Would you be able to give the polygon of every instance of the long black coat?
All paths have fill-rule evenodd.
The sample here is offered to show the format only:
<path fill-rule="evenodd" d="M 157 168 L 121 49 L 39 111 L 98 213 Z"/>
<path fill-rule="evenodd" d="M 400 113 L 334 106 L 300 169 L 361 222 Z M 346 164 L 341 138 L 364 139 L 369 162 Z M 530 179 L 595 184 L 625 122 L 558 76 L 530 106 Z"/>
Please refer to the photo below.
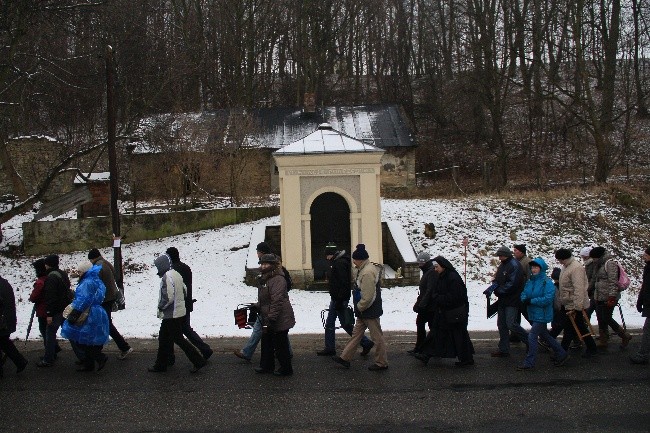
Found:
<path fill-rule="evenodd" d="M 640 290 L 637 303 L 637 308 L 641 305 L 643 310 L 642 315 L 644 317 L 650 317 L 650 262 L 646 262 L 643 272 L 641 292 Z"/>
<path fill-rule="evenodd" d="M 17 321 L 16 312 L 15 298 L 13 289 L 9 282 L 0 276 L 0 309 L 5 317 L 6 329 L 0 330 L 0 336 L 6 336 L 16 331 L 16 325 Z"/>
<path fill-rule="evenodd" d="M 438 275 L 435 285 L 429 292 L 429 303 L 434 306 L 436 311 L 433 322 L 435 327 L 429 334 L 424 344 L 424 352 L 430 356 L 446 358 L 458 357 L 462 361 L 471 361 L 474 350 L 467 329 L 467 320 L 461 323 L 449 324 L 445 319 L 445 312 L 463 305 L 469 306 L 466 287 L 461 277 L 451 264 L 444 258 L 439 256 L 433 259 L 445 268 Z"/>

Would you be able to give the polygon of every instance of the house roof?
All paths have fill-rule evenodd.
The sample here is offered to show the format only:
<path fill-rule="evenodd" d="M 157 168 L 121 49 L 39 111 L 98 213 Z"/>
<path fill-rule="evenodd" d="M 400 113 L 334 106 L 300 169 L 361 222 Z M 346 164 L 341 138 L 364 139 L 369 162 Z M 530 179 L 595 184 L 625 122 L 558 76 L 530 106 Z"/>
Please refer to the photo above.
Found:
<path fill-rule="evenodd" d="M 234 133 L 231 128 L 237 128 L 237 124 L 252 130 L 243 140 L 246 146 L 279 149 L 309 136 L 323 123 L 330 123 L 333 129 L 350 138 L 381 149 L 393 147 L 412 147 L 416 145 L 412 132 L 399 105 L 391 104 L 377 104 L 373 105 L 334 107 L 321 107 L 314 113 L 305 113 L 301 108 L 261 108 L 250 110 L 217 110 L 198 113 L 165 114 L 150 117 L 142 120 L 135 132 L 136 139 L 130 145 L 135 145 L 134 153 L 153 153 L 175 149 L 204 151 L 211 146 L 229 146 Z M 240 120 L 245 116 L 249 117 L 249 121 Z"/>
<path fill-rule="evenodd" d="M 292 155 L 307 154 L 330 153 L 348 153 L 371 152 L 383 152 L 383 150 L 353 138 L 334 130 L 331 125 L 327 123 L 320 124 L 317 130 L 306 136 L 275 151 L 275 155 Z"/>

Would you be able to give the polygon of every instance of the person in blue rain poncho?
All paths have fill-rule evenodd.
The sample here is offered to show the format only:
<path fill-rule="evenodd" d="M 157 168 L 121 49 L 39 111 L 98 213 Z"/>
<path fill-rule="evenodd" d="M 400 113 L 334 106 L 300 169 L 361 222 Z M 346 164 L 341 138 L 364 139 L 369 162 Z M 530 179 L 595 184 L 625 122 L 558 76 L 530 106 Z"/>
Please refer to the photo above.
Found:
<path fill-rule="evenodd" d="M 73 310 L 68 316 L 62 327 L 61 335 L 77 345 L 85 354 L 83 364 L 77 371 L 88 372 L 95 370 L 95 362 L 98 371 L 103 368 L 108 358 L 102 353 L 103 345 L 108 342 L 109 332 L 109 323 L 107 313 L 101 305 L 105 296 L 106 288 L 99 276 L 101 265 L 93 265 L 89 262 L 84 262 L 76 267 L 79 274 L 79 281 L 72 304 Z M 82 313 L 88 309 L 88 317 L 80 324 L 74 324 Z"/>

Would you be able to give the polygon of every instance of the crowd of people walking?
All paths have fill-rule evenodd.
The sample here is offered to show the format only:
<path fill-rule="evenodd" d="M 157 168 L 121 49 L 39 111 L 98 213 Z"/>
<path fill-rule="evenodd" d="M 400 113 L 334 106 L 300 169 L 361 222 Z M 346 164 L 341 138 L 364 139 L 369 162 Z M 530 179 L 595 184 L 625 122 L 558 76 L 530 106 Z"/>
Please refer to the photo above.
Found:
<path fill-rule="evenodd" d="M 491 357 L 509 358 L 511 340 L 517 339 L 526 345 L 526 355 L 516 370 L 525 371 L 535 367 L 540 347 L 550 350 L 555 366 L 563 366 L 570 357 L 569 350 L 572 345 L 583 346 L 582 358 L 596 357 L 611 344 L 610 328 L 620 339 L 620 349 L 626 349 L 633 337 L 613 318 L 613 311 L 627 286 L 625 270 L 604 247 L 582 247 L 579 260 L 570 249 L 560 248 L 554 254 L 559 265 L 549 273 L 549 266 L 542 257 L 528 258 L 525 244 L 515 244 L 512 250 L 506 246 L 499 247 L 494 254 L 499 260 L 491 284 L 483 293 L 489 300 L 496 295 L 495 312 L 500 341 Z M 124 308 L 124 299 L 113 268 L 96 249 L 90 249 L 87 260 L 78 264 L 71 275 L 79 279 L 74 291 L 68 274 L 59 267 L 59 256 L 51 255 L 33 262 L 36 280 L 30 298 L 44 344 L 44 354 L 35 365 L 40 368 L 53 367 L 61 350 L 56 333 L 69 340 L 80 372 L 102 371 L 109 359 L 102 349 L 111 336 L 119 350 L 118 359 L 125 360 L 133 350 L 113 324 L 112 313 Z M 360 345 L 362 357 L 374 350 L 374 358 L 367 370 L 380 372 L 389 368 L 386 341 L 381 326 L 383 311 L 381 283 L 382 266 L 372 262 L 364 244 L 358 244 L 351 255 L 329 243 L 323 253 L 329 263 L 327 278 L 330 300 L 324 325 L 324 345 L 315 355 L 328 357 L 344 368 L 349 369 Z M 474 348 L 467 329 L 470 312 L 466 285 L 452 263 L 440 254 L 433 258 L 424 250 L 417 257 L 422 275 L 414 305 L 416 336 L 415 346 L 407 352 L 426 364 L 432 358 L 455 358 L 457 368 L 474 366 Z M 258 313 L 250 339 L 244 348 L 233 353 L 249 363 L 261 340 L 260 365 L 254 369 L 255 373 L 288 376 L 293 374 L 293 354 L 288 334 L 296 322 L 289 294 L 292 284 L 289 272 L 283 267 L 279 256 L 272 253 L 268 244 L 263 242 L 257 245 L 259 263 L 258 301 L 249 307 Z M 162 373 L 175 363 L 174 344 L 178 345 L 193 365 L 191 372 L 196 373 L 207 364 L 214 350 L 191 328 L 190 318 L 193 302 L 191 267 L 180 261 L 179 250 L 171 247 L 153 261 L 160 278 L 157 309 L 161 321 L 157 354 L 149 372 Z M 0 373 L 7 357 L 15 364 L 18 374 L 26 368 L 28 362 L 9 337 L 16 329 L 16 304 L 13 289 L 7 280 L 0 277 Z M 636 309 L 646 318 L 639 349 L 628 357 L 633 364 L 647 364 L 650 360 L 650 251 L 648 247 L 642 255 L 645 265 Z M 341 353 L 337 355 L 335 338 L 336 320 L 350 337 Z M 598 330 L 597 337 L 590 322 L 595 311 Z M 527 331 L 521 324 L 521 316 L 530 324 Z"/>

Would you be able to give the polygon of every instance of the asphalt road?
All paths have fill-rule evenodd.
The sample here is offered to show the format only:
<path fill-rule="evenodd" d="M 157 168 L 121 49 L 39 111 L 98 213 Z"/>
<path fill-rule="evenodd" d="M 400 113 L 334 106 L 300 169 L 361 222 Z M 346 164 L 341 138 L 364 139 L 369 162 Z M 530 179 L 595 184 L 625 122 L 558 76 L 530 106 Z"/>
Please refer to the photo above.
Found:
<path fill-rule="evenodd" d="M 433 360 L 426 366 L 406 353 L 415 340 L 414 333 L 387 333 L 390 369 L 373 373 L 366 368 L 372 361 L 372 352 L 367 360 L 357 357 L 347 371 L 327 357 L 317 357 L 314 352 L 322 346 L 321 335 L 293 335 L 291 339 L 294 350 L 294 377 L 280 377 L 256 374 L 252 368 L 257 364 L 244 362 L 231 353 L 242 346 L 244 339 L 228 338 L 208 340 L 215 352 L 208 365 L 197 374 L 189 374 L 190 364 L 178 348 L 176 365 L 163 374 L 148 373 L 146 368 L 154 363 L 156 340 L 130 340 L 135 352 L 123 361 L 116 359 L 117 351 L 112 342 L 104 350 L 111 358 L 102 372 L 76 373 L 72 351 L 66 343 L 55 366 L 45 369 L 34 367 L 41 350 L 40 342 L 18 343 L 31 363 L 23 373 L 16 375 L 11 361 L 4 366 L 4 378 L 0 379 L 0 432 L 78 432 L 209 432 L 412 432 L 650 432 L 650 366 L 632 366 L 626 358 L 632 349 L 622 352 L 614 348 L 593 360 L 582 359 L 575 351 L 565 367 L 553 367 L 547 353 L 541 351 L 536 370 L 523 372 L 514 371 L 524 356 L 524 344 L 513 345 L 512 357 L 503 359 L 490 358 L 489 353 L 496 348 L 496 333 L 471 333 L 476 351 L 476 366 L 456 369 L 453 360 Z M 340 335 L 337 340 L 340 349 L 347 339 Z M 632 344 L 639 343 L 638 330 Z"/>

